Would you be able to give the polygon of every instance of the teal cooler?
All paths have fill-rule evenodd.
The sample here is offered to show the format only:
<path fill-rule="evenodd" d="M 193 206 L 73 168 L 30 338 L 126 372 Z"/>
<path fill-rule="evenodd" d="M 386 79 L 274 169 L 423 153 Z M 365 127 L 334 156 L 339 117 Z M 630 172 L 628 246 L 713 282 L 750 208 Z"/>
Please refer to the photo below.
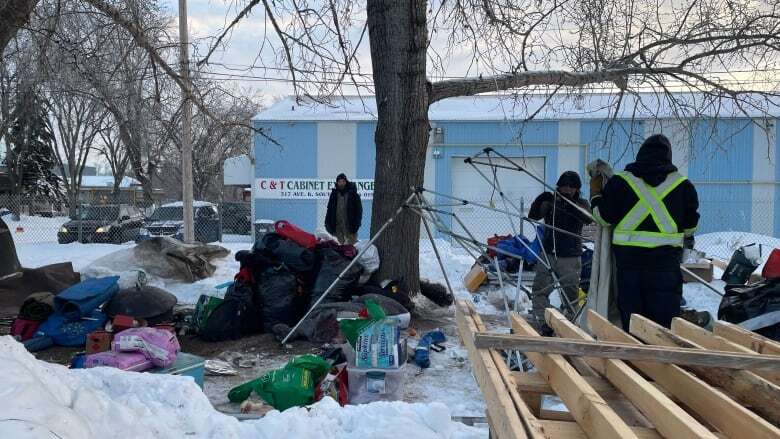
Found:
<path fill-rule="evenodd" d="M 204 384 L 204 366 L 205 362 L 204 358 L 194 355 L 182 352 L 179 352 L 173 365 L 167 368 L 156 368 L 149 371 L 150 373 L 176 375 L 193 377 L 196 383 L 202 388 Z"/>

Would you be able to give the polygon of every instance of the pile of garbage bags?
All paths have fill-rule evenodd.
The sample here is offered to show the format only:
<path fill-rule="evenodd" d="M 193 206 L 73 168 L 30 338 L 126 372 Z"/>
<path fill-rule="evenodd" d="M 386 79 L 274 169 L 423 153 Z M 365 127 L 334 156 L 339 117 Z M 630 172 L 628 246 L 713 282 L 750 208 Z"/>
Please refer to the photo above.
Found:
<path fill-rule="evenodd" d="M 408 314 L 408 309 L 401 304 L 408 297 L 395 286 L 385 288 L 371 282 L 371 275 L 379 269 L 379 253 L 375 246 L 360 241 L 356 246 L 340 244 L 331 240 L 319 240 L 291 224 L 284 222 L 284 227 L 278 227 L 276 232 L 267 233 L 248 250 L 238 252 L 235 256 L 241 267 L 223 300 L 210 297 L 201 299 L 196 310 L 197 330 L 202 339 L 209 341 L 235 339 L 257 332 L 273 333 L 279 337 L 286 335 L 312 305 L 328 292 L 316 310 L 294 336 L 324 343 L 338 333 L 336 318 L 341 313 L 357 313 L 364 305 L 354 301 L 367 294 L 381 297 L 385 306 L 401 315 Z M 360 257 L 352 263 L 359 253 Z"/>

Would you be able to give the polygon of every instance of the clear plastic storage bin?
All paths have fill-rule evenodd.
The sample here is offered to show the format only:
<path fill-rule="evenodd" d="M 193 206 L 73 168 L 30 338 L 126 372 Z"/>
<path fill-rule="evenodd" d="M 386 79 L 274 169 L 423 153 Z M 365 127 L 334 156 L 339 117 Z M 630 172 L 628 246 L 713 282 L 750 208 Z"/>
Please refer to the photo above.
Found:
<path fill-rule="evenodd" d="M 405 364 L 399 368 L 395 369 L 360 369 L 353 367 L 348 367 L 349 391 L 349 404 L 360 404 L 369 403 L 377 401 L 394 401 L 403 399 L 405 380 Z"/>

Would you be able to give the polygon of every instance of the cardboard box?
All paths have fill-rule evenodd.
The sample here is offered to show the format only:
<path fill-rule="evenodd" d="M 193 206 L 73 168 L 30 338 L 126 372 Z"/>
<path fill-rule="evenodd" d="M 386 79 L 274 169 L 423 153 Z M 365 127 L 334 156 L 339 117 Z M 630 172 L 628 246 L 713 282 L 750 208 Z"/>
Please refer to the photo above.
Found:
<path fill-rule="evenodd" d="M 113 334 L 107 331 L 99 330 L 88 334 L 85 348 L 88 354 L 110 351 L 110 348 Z"/>
<path fill-rule="evenodd" d="M 476 263 L 472 268 L 467 275 L 463 278 L 464 285 L 467 290 L 472 293 L 476 292 L 479 288 L 487 279 L 487 274 L 481 264 Z"/>
<path fill-rule="evenodd" d="M 708 282 L 712 282 L 714 277 L 714 273 L 713 266 L 712 262 L 701 262 L 697 263 L 685 263 L 681 266 L 686 268 L 700 277 L 704 280 Z M 699 282 L 686 272 L 682 270 L 683 282 L 688 283 L 694 283 Z"/>

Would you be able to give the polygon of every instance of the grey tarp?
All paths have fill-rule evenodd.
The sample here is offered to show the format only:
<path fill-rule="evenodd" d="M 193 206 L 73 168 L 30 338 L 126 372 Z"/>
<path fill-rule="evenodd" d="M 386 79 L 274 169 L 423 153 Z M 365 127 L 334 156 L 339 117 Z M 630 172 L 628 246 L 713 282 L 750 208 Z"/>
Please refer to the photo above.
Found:
<path fill-rule="evenodd" d="M 618 312 L 615 279 L 613 274 L 615 270 L 614 260 L 611 248 L 612 234 L 612 227 L 599 226 L 595 238 L 589 292 L 585 310 L 582 314 L 578 323 L 580 327 L 587 328 L 587 310 L 594 310 L 599 314 L 606 317 L 612 322 L 620 325 L 620 316 Z M 589 177 L 603 176 L 605 185 L 607 180 L 613 176 L 613 172 L 608 163 L 598 159 L 587 166 Z"/>
<path fill-rule="evenodd" d="M 586 309 L 582 314 L 578 323 L 580 327 L 587 328 L 587 311 L 591 309 L 603 316 L 607 316 L 610 321 L 620 325 L 620 316 L 617 307 L 615 282 L 613 274 L 614 270 L 614 260 L 611 249 L 612 228 L 600 226 L 595 238 L 594 251 L 592 263 L 590 284 Z"/>
<path fill-rule="evenodd" d="M 104 276 L 108 273 L 121 273 L 133 269 L 140 269 L 152 276 L 167 280 L 177 280 L 192 282 L 209 277 L 213 274 L 216 268 L 211 260 L 228 256 L 230 252 L 226 249 L 216 245 L 194 244 L 186 244 L 174 239 L 166 237 L 157 237 L 140 243 L 132 248 L 120 250 L 98 259 L 81 272 L 84 277 Z"/>

